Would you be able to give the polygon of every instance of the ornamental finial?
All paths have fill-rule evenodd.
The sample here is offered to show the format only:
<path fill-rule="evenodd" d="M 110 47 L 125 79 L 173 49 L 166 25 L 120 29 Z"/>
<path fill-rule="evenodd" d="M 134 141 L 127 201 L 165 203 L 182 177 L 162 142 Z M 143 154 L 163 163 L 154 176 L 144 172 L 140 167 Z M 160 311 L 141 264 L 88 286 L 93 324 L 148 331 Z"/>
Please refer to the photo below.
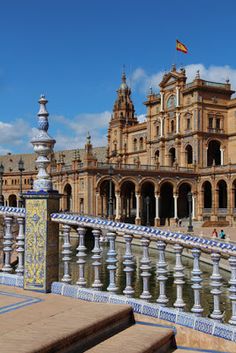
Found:
<path fill-rule="evenodd" d="M 200 79 L 200 70 L 197 70 L 196 73 L 195 79 Z"/>
<path fill-rule="evenodd" d="M 48 100 L 44 97 L 46 96 L 42 94 L 40 97 L 39 102 L 40 106 L 38 114 L 38 129 L 40 130 L 47 131 L 49 127 L 48 120 L 49 113 L 47 112 L 46 105 L 48 102 Z"/>
<path fill-rule="evenodd" d="M 36 134 L 31 141 L 34 147 L 34 150 L 37 155 L 36 165 L 38 169 L 38 174 L 33 184 L 33 191 L 52 191 L 53 187 L 51 178 L 47 171 L 47 167 L 49 166 L 50 162 L 48 156 L 53 152 L 53 148 L 56 141 L 49 135 L 47 131 L 49 126 L 48 122 L 48 118 L 49 114 L 46 109 L 46 105 L 48 102 L 44 95 L 41 95 L 39 101 L 40 106 L 38 114 L 38 129 Z"/>

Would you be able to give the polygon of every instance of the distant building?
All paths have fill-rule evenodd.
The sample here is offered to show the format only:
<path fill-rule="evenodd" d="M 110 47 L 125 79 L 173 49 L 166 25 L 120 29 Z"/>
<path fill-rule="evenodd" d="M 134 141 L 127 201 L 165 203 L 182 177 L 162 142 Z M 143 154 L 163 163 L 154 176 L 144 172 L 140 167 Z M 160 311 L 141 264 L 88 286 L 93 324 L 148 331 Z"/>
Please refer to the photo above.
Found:
<path fill-rule="evenodd" d="M 194 219 L 200 221 L 227 221 L 232 225 L 236 222 L 236 99 L 231 98 L 233 92 L 229 82 L 219 83 L 202 80 L 198 71 L 193 82 L 186 83 L 185 69 L 178 70 L 173 66 L 172 70 L 164 76 L 160 84 L 160 94 L 155 94 L 151 89 L 144 103 L 147 109 L 146 121 L 141 123 L 137 119 L 131 97 L 131 91 L 126 82 L 125 74 L 122 75 L 122 82 L 117 92 L 117 96 L 108 129 L 108 147 L 93 148 L 89 135 L 84 150 L 55 152 L 52 157 L 51 171 L 55 188 L 63 194 L 60 209 L 105 217 L 112 212 L 114 219 L 141 224 L 165 225 L 175 223 L 177 219 L 188 217 L 188 208 L 187 193 L 192 191 L 192 214 Z M 18 155 L 7 155 L 0 158 L 5 167 L 3 193 L 6 204 L 15 204 L 19 189 L 19 174 L 17 167 Z M 30 188 L 30 177 L 36 174 L 34 163 L 35 155 L 21 155 L 25 162 L 25 171 L 23 177 L 23 190 Z"/>

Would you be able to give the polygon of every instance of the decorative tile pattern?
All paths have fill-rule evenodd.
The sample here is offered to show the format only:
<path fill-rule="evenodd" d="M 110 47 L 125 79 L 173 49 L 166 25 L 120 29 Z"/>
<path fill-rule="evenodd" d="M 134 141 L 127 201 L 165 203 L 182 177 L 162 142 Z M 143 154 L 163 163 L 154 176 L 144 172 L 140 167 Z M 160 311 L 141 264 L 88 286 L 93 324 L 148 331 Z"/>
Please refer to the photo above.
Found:
<path fill-rule="evenodd" d="M 46 257 L 47 226 L 47 199 L 26 199 L 27 211 L 26 223 L 25 250 L 25 265 L 24 282 L 24 286 L 26 289 L 46 291 L 45 277 Z M 35 222 L 35 218 L 36 214 L 38 216 L 38 220 L 39 221 Z"/>
<path fill-rule="evenodd" d="M 195 323 L 196 317 L 193 315 L 180 312 L 181 313 L 178 313 L 177 317 L 176 324 L 179 324 L 186 327 L 193 328 Z"/>
<path fill-rule="evenodd" d="M 219 337 L 229 340 L 232 340 L 233 334 L 232 327 L 228 326 L 230 325 L 225 325 L 218 323 L 216 323 L 213 331 L 213 335 Z"/>
<path fill-rule="evenodd" d="M 160 311 L 159 315 L 159 319 L 160 319 L 171 322 L 175 323 L 176 322 L 177 312 L 178 311 L 174 312 L 175 311 L 167 308 L 161 308 Z"/>
<path fill-rule="evenodd" d="M 197 318 L 195 324 L 194 329 L 195 329 L 202 332 L 210 334 L 213 334 L 213 330 L 215 323 L 214 321 L 209 320 L 202 318 Z"/>
<path fill-rule="evenodd" d="M 142 314 L 145 315 L 153 317 L 158 318 L 159 314 L 159 307 L 157 305 L 149 304 L 144 304 L 142 310 Z"/>

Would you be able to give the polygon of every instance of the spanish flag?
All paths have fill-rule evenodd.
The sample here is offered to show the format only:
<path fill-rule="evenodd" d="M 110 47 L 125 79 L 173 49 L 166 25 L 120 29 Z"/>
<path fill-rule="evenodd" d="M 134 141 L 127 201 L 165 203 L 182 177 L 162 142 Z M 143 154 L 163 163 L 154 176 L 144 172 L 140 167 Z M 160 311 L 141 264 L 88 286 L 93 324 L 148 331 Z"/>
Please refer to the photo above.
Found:
<path fill-rule="evenodd" d="M 180 51 L 186 54 L 187 52 L 188 54 L 188 50 L 187 48 L 184 44 L 177 40 L 176 41 L 176 50 L 179 51 Z"/>

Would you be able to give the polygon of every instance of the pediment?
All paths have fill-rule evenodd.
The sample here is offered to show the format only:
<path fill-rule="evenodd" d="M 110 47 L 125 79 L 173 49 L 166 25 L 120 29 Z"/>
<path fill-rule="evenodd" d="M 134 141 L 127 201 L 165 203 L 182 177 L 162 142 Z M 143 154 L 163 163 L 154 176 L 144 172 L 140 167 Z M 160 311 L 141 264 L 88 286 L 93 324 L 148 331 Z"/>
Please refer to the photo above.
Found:
<path fill-rule="evenodd" d="M 164 75 L 163 79 L 160 84 L 160 87 L 167 86 L 171 84 L 174 84 L 178 79 L 179 78 L 177 74 L 176 76 L 175 74 L 171 72 L 171 73 Z"/>

